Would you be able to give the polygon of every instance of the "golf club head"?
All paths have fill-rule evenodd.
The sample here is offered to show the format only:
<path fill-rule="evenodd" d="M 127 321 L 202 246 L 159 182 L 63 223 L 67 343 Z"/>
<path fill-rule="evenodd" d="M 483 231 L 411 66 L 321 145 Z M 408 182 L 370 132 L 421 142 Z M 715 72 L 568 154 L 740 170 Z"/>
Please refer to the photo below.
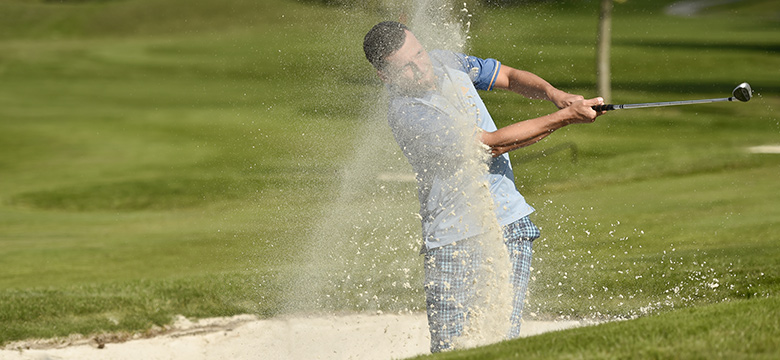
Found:
<path fill-rule="evenodd" d="M 734 98 L 742 102 L 746 102 L 750 100 L 752 96 L 752 90 L 750 86 L 747 82 L 743 82 L 743 83 L 739 85 L 733 90 L 732 94 L 733 98 Z"/>

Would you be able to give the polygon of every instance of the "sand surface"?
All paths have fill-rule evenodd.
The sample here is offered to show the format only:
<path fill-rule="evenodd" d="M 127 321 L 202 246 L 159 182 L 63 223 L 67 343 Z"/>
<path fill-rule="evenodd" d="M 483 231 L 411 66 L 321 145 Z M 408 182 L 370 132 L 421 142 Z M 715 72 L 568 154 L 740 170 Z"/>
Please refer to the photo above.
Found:
<path fill-rule="evenodd" d="M 748 147 L 748 152 L 758 154 L 780 154 L 780 145 L 765 145 L 761 146 Z"/>
<path fill-rule="evenodd" d="M 182 317 L 169 329 L 162 334 L 151 338 L 134 339 L 122 342 L 114 342 L 92 339 L 62 339 L 58 341 L 28 341 L 10 344 L 0 351 L 0 359 L 6 360 L 105 359 L 185 359 L 190 360 L 209 359 L 398 359 L 428 353 L 429 339 L 425 314 L 355 314 L 335 316 L 289 317 L 262 319 L 249 315 L 244 315 L 227 318 L 215 318 L 190 321 Z M 576 321 L 559 321 L 553 322 L 529 321 L 523 324 L 522 337 L 584 325 Z"/>

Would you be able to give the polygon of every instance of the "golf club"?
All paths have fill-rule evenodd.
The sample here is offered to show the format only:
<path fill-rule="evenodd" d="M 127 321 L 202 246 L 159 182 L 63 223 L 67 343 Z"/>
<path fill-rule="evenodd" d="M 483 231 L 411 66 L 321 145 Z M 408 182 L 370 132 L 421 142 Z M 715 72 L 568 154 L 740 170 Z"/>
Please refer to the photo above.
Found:
<path fill-rule="evenodd" d="M 752 96 L 752 90 L 750 86 L 747 82 L 743 82 L 732 91 L 732 96 L 727 98 L 707 99 L 664 102 L 650 103 L 626 104 L 614 105 L 612 104 L 598 105 L 591 107 L 597 111 L 605 111 L 621 109 L 627 109 L 670 106 L 697 104 L 737 100 L 742 102 L 746 102 L 750 100 Z"/>

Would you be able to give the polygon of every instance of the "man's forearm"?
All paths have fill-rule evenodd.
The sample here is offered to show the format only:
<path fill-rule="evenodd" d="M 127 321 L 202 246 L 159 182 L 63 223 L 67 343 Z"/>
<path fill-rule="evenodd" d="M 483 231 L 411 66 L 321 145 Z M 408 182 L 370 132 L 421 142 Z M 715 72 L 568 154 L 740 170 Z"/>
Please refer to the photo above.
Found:
<path fill-rule="evenodd" d="M 532 145 L 537 142 L 541 140 L 552 132 L 547 132 L 549 133 L 542 134 L 534 138 L 521 142 L 515 143 L 510 145 L 502 146 L 493 146 L 489 147 L 489 151 L 494 158 L 508 152 L 524 147 Z"/>
<path fill-rule="evenodd" d="M 545 80 L 538 76 L 532 73 L 502 65 L 500 74 L 502 81 L 498 81 L 494 87 L 502 89 L 509 90 L 530 99 L 548 100 L 552 100 L 551 96 L 551 92 L 557 90 Z"/>
<path fill-rule="evenodd" d="M 591 106 L 603 104 L 602 98 L 575 101 L 569 106 L 548 115 L 512 124 L 492 132 L 481 132 L 479 140 L 489 147 L 494 157 L 516 149 L 536 143 L 556 130 L 573 123 L 590 123 L 595 121 L 596 117 L 604 113 L 595 111 Z"/>
<path fill-rule="evenodd" d="M 552 102 L 560 109 L 570 106 L 573 102 L 584 99 L 582 96 L 568 93 L 557 89 L 545 80 L 538 76 L 528 71 L 520 70 L 504 65 L 502 65 L 493 88 L 509 90 L 530 99 L 548 100 Z"/>
<path fill-rule="evenodd" d="M 558 129 L 572 123 L 571 118 L 572 118 L 571 111 L 564 109 L 545 116 L 516 123 L 502 128 L 492 132 L 483 132 L 480 136 L 480 141 L 489 147 L 494 157 L 516 149 L 534 144 Z"/>

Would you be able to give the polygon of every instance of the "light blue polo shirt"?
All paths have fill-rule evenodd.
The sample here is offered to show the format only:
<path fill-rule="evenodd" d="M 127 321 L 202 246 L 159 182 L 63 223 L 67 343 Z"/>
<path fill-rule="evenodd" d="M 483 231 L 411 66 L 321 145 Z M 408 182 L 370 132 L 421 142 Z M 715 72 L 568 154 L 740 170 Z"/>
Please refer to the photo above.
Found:
<path fill-rule="evenodd" d="M 484 222 L 484 209 L 475 209 L 464 190 L 469 188 L 468 177 L 463 177 L 460 170 L 463 161 L 474 154 L 465 153 L 468 146 L 463 146 L 464 137 L 469 137 L 471 141 L 476 141 L 477 127 L 487 131 L 498 130 L 476 89 L 492 90 L 501 64 L 496 59 L 483 59 L 458 53 L 436 50 L 429 52 L 437 79 L 437 90 L 411 96 L 388 88 L 390 95 L 388 121 L 397 142 L 416 174 L 423 235 L 426 248 L 435 248 L 484 233 L 488 230 Z M 513 171 L 507 153 L 489 160 L 488 171 L 484 176 L 493 200 L 493 210 L 499 225 L 504 226 L 530 214 L 534 211 L 515 187 Z"/>

